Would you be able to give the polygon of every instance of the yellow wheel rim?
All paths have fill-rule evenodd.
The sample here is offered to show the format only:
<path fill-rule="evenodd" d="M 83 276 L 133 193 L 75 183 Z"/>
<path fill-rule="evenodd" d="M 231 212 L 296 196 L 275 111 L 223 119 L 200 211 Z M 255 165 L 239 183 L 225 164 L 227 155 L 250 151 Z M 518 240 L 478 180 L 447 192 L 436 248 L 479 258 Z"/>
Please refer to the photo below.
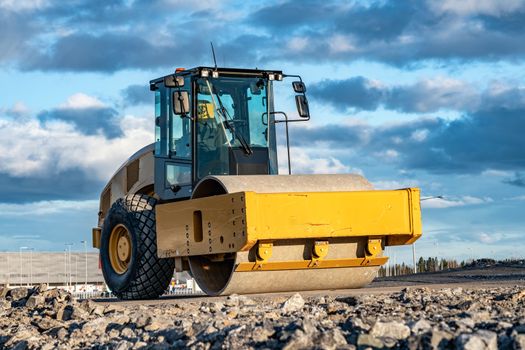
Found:
<path fill-rule="evenodd" d="M 111 265 L 114 271 L 119 274 L 122 274 L 126 272 L 128 268 L 132 253 L 132 245 L 131 236 L 128 229 L 124 225 L 120 224 L 113 228 L 110 236 L 109 243 L 109 254 Z"/>

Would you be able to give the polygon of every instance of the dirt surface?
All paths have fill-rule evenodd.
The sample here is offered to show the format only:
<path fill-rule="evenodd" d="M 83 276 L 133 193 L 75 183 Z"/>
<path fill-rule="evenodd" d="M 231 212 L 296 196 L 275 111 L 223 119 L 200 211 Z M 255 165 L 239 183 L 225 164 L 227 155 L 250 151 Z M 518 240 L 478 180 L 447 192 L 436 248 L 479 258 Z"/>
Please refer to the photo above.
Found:
<path fill-rule="evenodd" d="M 398 292 L 407 287 L 420 287 L 432 289 L 453 288 L 458 286 L 473 289 L 520 285 L 525 287 L 525 260 L 508 263 L 474 264 L 468 267 L 429 273 L 420 273 L 412 275 L 378 278 L 365 288 L 357 289 L 310 291 L 302 291 L 301 295 L 311 297 L 328 295 L 335 297 L 375 294 L 385 294 Z M 100 299 L 95 301 L 105 305 L 117 302 L 121 305 L 153 305 L 169 303 L 208 301 L 223 301 L 227 297 L 189 296 L 167 296 L 156 300 L 126 301 L 120 301 L 113 299 Z M 279 293 L 253 294 L 249 297 L 262 300 L 293 295 L 292 292 Z"/>
<path fill-rule="evenodd" d="M 34 289 L 19 288 L 10 290 L 0 288 L 0 349 L 140 349 L 219 349 L 223 348 L 304 349 L 525 349 L 525 263 L 517 262 L 505 264 L 478 265 L 458 270 L 379 279 L 366 288 L 354 290 L 317 291 L 298 294 L 290 293 L 222 297 L 164 298 L 153 301 L 120 302 L 115 300 L 77 301 L 65 292 L 40 286 Z"/>

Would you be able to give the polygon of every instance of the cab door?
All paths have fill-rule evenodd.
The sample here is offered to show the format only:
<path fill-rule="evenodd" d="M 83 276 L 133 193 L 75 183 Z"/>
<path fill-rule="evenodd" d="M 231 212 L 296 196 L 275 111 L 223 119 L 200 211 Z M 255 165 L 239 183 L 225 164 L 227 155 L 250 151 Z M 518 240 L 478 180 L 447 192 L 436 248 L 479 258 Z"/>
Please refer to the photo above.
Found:
<path fill-rule="evenodd" d="M 184 87 L 178 88 L 170 88 L 160 84 L 159 88 L 156 92 L 156 132 L 155 161 L 155 191 L 162 200 L 181 199 L 191 197 L 192 173 L 192 121 L 191 117 L 193 112 L 191 107 L 186 116 L 181 116 L 173 114 L 172 100 L 174 91 L 188 91 L 191 100 L 192 90 L 190 77 L 186 77 Z"/>

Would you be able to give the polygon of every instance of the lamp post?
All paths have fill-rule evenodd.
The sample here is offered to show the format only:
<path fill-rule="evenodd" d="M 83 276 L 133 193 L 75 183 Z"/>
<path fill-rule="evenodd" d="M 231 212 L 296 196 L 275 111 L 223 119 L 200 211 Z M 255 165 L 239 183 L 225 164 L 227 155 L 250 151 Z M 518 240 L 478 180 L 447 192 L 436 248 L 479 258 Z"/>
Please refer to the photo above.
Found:
<path fill-rule="evenodd" d="M 84 244 L 85 260 L 85 280 L 84 291 L 87 292 L 87 270 L 88 266 L 87 255 L 87 241 L 85 240 L 83 240 L 80 242 Z"/>

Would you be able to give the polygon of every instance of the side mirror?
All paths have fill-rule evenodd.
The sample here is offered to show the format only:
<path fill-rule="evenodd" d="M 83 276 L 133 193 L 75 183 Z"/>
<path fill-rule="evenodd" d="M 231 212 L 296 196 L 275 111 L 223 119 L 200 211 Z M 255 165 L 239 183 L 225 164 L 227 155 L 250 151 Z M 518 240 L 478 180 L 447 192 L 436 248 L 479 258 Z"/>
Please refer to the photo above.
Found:
<path fill-rule="evenodd" d="M 291 83 L 295 92 L 296 93 L 303 93 L 303 95 L 306 91 L 306 87 L 305 84 L 301 81 L 295 81 Z"/>
<path fill-rule="evenodd" d="M 165 87 L 172 87 L 170 88 L 177 87 L 183 87 L 184 85 L 184 78 L 181 76 L 169 75 L 171 76 L 168 76 L 164 77 L 164 83 Z"/>
<path fill-rule="evenodd" d="M 180 116 L 186 115 L 189 111 L 189 95 L 188 91 L 174 91 L 172 95 L 173 113 L 177 115 L 182 115 Z"/>
<path fill-rule="evenodd" d="M 295 97 L 297 109 L 299 116 L 303 118 L 308 118 L 310 117 L 309 110 L 308 102 L 305 95 L 296 95 Z"/>

